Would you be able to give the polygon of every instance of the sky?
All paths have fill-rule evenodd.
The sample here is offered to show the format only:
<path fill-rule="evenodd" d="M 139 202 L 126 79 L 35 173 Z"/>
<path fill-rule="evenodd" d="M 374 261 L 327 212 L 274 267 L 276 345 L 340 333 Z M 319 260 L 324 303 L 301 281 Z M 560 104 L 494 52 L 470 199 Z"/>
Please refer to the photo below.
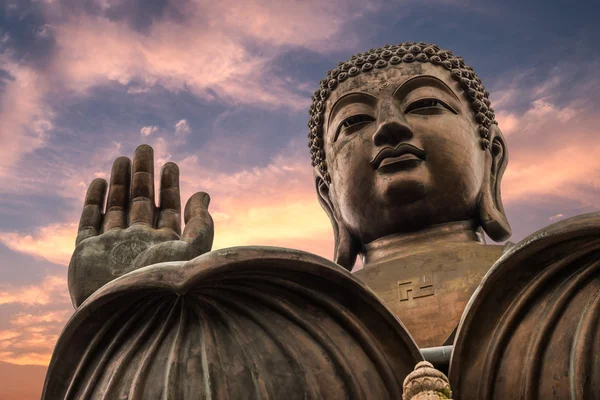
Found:
<path fill-rule="evenodd" d="M 211 194 L 210 210 L 215 222 L 215 249 L 238 245 L 270 245 L 297 248 L 331 258 L 334 250 L 331 227 L 315 196 L 306 129 L 311 95 L 327 71 L 357 52 L 406 41 L 432 42 L 463 57 L 476 71 L 487 88 L 509 150 L 509 162 L 501 189 L 514 243 L 549 224 L 571 216 L 600 210 L 600 75 L 599 13 L 592 1 L 362 0 L 0 0 L 0 400 L 39 399 L 47 364 L 60 331 L 73 312 L 65 280 L 87 184 L 97 177 L 108 179 L 113 159 L 123 155 L 131 157 L 138 144 L 147 143 L 154 147 L 156 172 L 167 160 L 178 163 L 181 173 L 182 203 L 199 190 Z"/>

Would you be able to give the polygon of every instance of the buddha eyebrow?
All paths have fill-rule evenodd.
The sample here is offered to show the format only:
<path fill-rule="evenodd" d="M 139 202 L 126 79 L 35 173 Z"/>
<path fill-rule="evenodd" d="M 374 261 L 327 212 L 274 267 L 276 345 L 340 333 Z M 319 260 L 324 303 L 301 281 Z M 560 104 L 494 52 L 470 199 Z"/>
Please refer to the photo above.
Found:
<path fill-rule="evenodd" d="M 460 102 L 461 100 L 454 91 L 445 83 L 437 77 L 429 75 L 419 75 L 404 82 L 394 91 L 393 96 L 394 97 L 403 99 L 407 95 L 418 88 L 425 86 L 436 88 L 445 92 L 453 97 Z"/>
<path fill-rule="evenodd" d="M 344 95 L 337 100 L 334 104 L 327 120 L 327 126 L 326 130 L 328 130 L 330 126 L 331 122 L 335 116 L 341 109 L 349 104 L 357 102 L 356 100 L 359 98 L 366 101 L 360 101 L 364 103 L 371 105 L 376 104 L 377 98 L 370 94 L 363 92 L 352 92 Z"/>

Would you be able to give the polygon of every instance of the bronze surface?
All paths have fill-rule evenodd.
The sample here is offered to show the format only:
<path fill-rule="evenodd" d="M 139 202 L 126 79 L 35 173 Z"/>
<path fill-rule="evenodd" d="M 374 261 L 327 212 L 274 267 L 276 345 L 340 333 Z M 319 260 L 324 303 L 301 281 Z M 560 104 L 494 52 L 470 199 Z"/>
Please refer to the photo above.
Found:
<path fill-rule="evenodd" d="M 65 328 L 56 346 L 47 375 L 43 399 L 194 399 L 401 399 L 403 380 L 422 358 L 416 345 L 402 325 L 367 287 L 341 267 L 320 257 L 299 251 L 261 247 L 244 247 L 218 250 L 185 262 L 160 263 L 130 272 L 102 287 L 80 306 Z"/>
<path fill-rule="evenodd" d="M 459 327 L 450 368 L 450 383 L 457 399 L 597 399 L 600 383 L 600 212 L 571 218 L 547 227 L 526 238 L 503 255 L 488 273 L 468 305 Z"/>
<path fill-rule="evenodd" d="M 444 344 L 457 327 L 466 305 L 485 274 L 502 253 L 504 246 L 486 246 L 479 243 L 455 243 L 449 242 L 425 249 L 421 252 L 378 264 L 369 265 L 354 274 L 367 285 L 383 300 L 388 307 L 403 323 L 421 348 L 440 346 Z"/>

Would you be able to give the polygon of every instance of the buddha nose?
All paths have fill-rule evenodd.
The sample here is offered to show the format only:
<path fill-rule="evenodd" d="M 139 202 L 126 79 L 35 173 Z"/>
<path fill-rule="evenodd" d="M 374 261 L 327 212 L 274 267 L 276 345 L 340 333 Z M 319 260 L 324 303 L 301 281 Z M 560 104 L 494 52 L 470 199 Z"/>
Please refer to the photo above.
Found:
<path fill-rule="evenodd" d="M 408 123 L 404 114 L 399 108 L 398 106 L 389 102 L 383 102 L 380 106 L 378 114 L 378 126 L 372 138 L 373 142 L 376 146 L 389 145 L 394 146 L 413 137 L 413 133 Z"/>

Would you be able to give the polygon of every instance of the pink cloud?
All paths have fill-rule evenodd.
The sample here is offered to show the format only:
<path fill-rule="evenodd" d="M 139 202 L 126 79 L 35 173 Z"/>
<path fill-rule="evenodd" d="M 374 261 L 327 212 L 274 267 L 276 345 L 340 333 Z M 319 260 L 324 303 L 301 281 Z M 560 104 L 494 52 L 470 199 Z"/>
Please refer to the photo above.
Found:
<path fill-rule="evenodd" d="M 213 15 L 219 20 L 228 31 L 238 31 L 258 41 L 266 43 L 272 46 L 297 46 L 306 47 L 316 51 L 328 52 L 333 49 L 340 50 L 353 48 L 357 44 L 358 36 L 349 29 L 345 29 L 351 21 L 379 9 L 383 3 L 377 0 L 366 3 L 358 0 L 340 1 L 326 1 L 312 0 L 300 1 L 296 0 L 286 1 L 269 0 L 265 1 L 251 0 L 242 3 L 234 0 L 226 0 L 218 3 Z M 342 31 L 344 36 L 340 37 Z"/>
<path fill-rule="evenodd" d="M 172 155 L 167 140 L 159 137 L 152 142 L 155 154 L 155 191 L 158 198 L 160 168 L 169 160 L 179 164 L 183 206 L 192 194 L 198 191 L 208 191 L 212 199 L 210 210 L 214 217 L 216 227 L 214 249 L 243 245 L 273 245 L 296 248 L 314 252 L 327 257 L 331 256 L 333 247 L 331 226 L 327 217 L 318 204 L 312 181 L 312 174 L 307 152 L 297 139 L 273 158 L 273 162 L 263 168 L 253 168 L 232 174 L 208 170 L 201 164 L 202 156 L 193 156 L 181 159 Z M 68 265 L 73 250 L 80 209 L 74 210 L 72 220 L 36 228 L 34 232 L 0 232 L 0 241 L 13 250 L 45 259 L 56 264 Z M 102 172 L 90 167 L 81 169 L 77 179 L 59 185 L 65 191 L 79 198 L 79 204 L 83 204 L 86 186 L 93 177 L 101 175 L 107 180 L 110 171 Z M 104 155 L 97 159 L 113 159 L 120 155 L 113 150 L 110 157 Z"/>
<path fill-rule="evenodd" d="M 188 134 L 192 131 L 187 121 L 188 120 L 182 119 L 175 124 L 175 134 L 178 135 L 183 136 Z"/>
<path fill-rule="evenodd" d="M 19 304 L 25 306 L 43 306 L 58 302 L 64 302 L 69 301 L 69 296 L 67 286 L 66 270 L 64 276 L 46 276 L 42 282 L 38 285 L 14 286 L 7 284 L 0 284 L 0 305 L 9 304 Z"/>
<path fill-rule="evenodd" d="M 75 239 L 77 232 L 78 222 L 72 222 L 68 223 L 60 223 L 36 228 L 35 232 L 30 234 L 21 234 L 13 232 L 0 232 L 0 241 L 13 250 L 37 257 L 41 257 L 53 263 L 57 264 L 68 265 L 72 253 L 74 248 Z"/>
<path fill-rule="evenodd" d="M 16 161 L 26 154 L 34 151 L 44 145 L 47 139 L 48 133 L 52 128 L 52 114 L 51 109 L 45 102 L 43 96 L 46 89 L 46 83 L 43 75 L 28 66 L 12 61 L 9 52 L 0 55 L 0 63 L 12 78 L 6 81 L 0 101 L 0 177 L 5 176 Z"/>
<path fill-rule="evenodd" d="M 155 21 L 146 35 L 132 29 L 125 23 L 104 18 L 80 15 L 54 28 L 60 51 L 54 60 L 52 71 L 68 88 L 83 95 L 92 87 L 110 81 L 115 81 L 123 85 L 141 81 L 143 85 L 136 84 L 130 93 L 140 93 L 158 83 L 171 91 L 190 90 L 199 96 L 211 101 L 215 92 L 224 100 L 236 103 L 253 104 L 261 103 L 266 106 L 284 106 L 299 109 L 307 106 L 306 95 L 298 94 L 280 77 L 274 75 L 269 64 L 279 51 L 277 46 L 268 47 L 259 53 L 249 51 L 244 43 L 252 33 L 241 31 L 239 35 L 234 34 L 236 26 L 229 26 L 230 11 L 213 5 L 212 8 L 192 8 L 186 23 L 174 23 L 167 20 Z M 296 15 L 297 26 L 287 26 L 286 16 L 292 16 L 290 9 L 286 15 L 271 15 L 263 8 L 255 9 L 249 8 L 246 15 L 269 26 L 277 27 L 286 26 L 290 40 L 285 39 L 285 34 L 281 35 L 277 45 L 298 45 L 299 38 L 304 36 L 290 30 L 304 23 L 303 31 L 321 32 L 315 24 L 314 18 L 302 20 Z M 202 12 L 202 19 L 192 17 Z M 213 24 L 203 22 L 208 18 Z M 308 5 L 300 7 L 308 11 Z M 322 20 L 320 28 L 326 27 Z M 240 23 L 233 18 L 231 22 Z M 336 30 L 330 27 L 326 31 Z"/>
<path fill-rule="evenodd" d="M 11 316 L 9 319 L 10 329 L 0 330 L 0 361 L 20 365 L 40 365 L 44 366 L 48 365 L 55 344 L 59 334 L 67 320 L 72 313 L 71 309 L 58 310 L 60 311 L 40 312 L 31 314 L 20 312 Z"/>
<path fill-rule="evenodd" d="M 158 131 L 158 127 L 156 126 L 145 126 L 141 128 L 140 133 L 142 137 L 146 137 L 151 135 L 157 132 Z"/>
<path fill-rule="evenodd" d="M 527 109 L 521 113 L 499 110 L 497 114 L 498 124 L 505 135 L 509 152 L 509 164 L 503 180 L 503 197 L 506 203 L 517 203 L 523 200 L 550 195 L 570 200 L 586 206 L 597 206 L 598 202 L 588 189 L 600 186 L 600 145 L 597 140 L 597 127 L 600 122 L 600 114 L 592 110 L 582 98 L 559 106 L 553 103 L 555 96 L 549 94 L 561 81 L 556 77 L 550 77 L 547 82 L 543 82 L 534 89 Z M 513 92 L 509 97 L 515 99 L 524 96 L 530 96 L 528 89 L 513 89 L 504 92 Z M 598 78 L 588 79 L 590 85 L 598 84 Z"/>

